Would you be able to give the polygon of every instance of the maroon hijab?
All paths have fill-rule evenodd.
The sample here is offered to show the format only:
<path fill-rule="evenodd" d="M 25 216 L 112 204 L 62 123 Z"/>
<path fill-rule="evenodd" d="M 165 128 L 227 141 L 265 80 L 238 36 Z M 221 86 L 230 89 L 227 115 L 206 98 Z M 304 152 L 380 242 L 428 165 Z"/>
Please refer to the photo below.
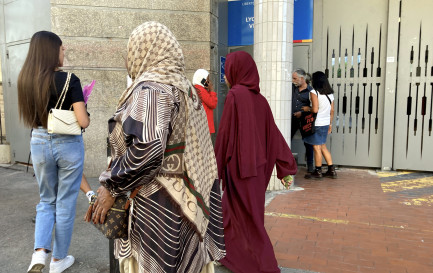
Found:
<path fill-rule="evenodd" d="M 250 177 L 257 176 L 257 167 L 266 162 L 266 157 L 264 151 L 263 145 L 258 145 L 261 141 L 257 133 L 255 119 L 250 115 L 255 112 L 254 105 L 254 101 L 260 94 L 258 70 L 254 61 L 248 53 L 242 51 L 238 51 L 227 55 L 225 66 L 226 77 L 231 86 L 231 88 L 226 98 L 224 109 L 217 137 L 215 148 L 217 159 L 219 174 L 220 179 L 227 164 L 232 158 L 237 161 L 237 175 L 242 179 Z"/>
<path fill-rule="evenodd" d="M 235 93 L 237 89 L 243 89 L 245 88 L 255 93 L 260 93 L 259 82 L 260 81 L 258 71 L 255 63 L 251 56 L 247 53 L 243 51 L 240 51 L 228 54 L 226 58 L 225 69 L 226 77 L 232 88 L 231 90 Z"/>

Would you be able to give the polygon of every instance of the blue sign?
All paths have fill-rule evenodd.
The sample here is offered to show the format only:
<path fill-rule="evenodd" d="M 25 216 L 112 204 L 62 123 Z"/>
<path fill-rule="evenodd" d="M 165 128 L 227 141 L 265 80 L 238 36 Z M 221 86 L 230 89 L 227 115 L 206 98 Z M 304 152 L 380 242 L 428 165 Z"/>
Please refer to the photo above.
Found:
<path fill-rule="evenodd" d="M 229 1 L 228 4 L 228 27 L 229 25 L 228 34 L 228 46 L 241 46 L 250 45 L 254 44 L 254 1 L 248 0 L 241 0 L 237 1 Z"/>
<path fill-rule="evenodd" d="M 312 42 L 313 34 L 313 9 L 314 5 L 313 0 L 294 0 L 294 18 L 293 41 L 294 43 L 301 42 Z"/>
<path fill-rule="evenodd" d="M 225 73 L 225 65 L 226 57 L 221 56 L 220 59 L 220 83 L 225 83 L 224 77 Z"/>
<path fill-rule="evenodd" d="M 228 46 L 239 46 L 254 45 L 254 1 L 247 0 L 228 1 Z M 294 0 L 294 15 L 293 38 L 293 43 L 308 42 L 312 42 L 313 32 L 313 14 L 314 0 Z"/>

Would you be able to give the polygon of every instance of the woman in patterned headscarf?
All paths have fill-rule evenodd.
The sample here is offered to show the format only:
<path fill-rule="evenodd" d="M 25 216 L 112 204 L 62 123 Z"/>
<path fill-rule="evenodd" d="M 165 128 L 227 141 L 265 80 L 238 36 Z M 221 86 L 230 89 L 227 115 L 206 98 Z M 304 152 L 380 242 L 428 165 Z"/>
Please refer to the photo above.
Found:
<path fill-rule="evenodd" d="M 167 27 L 157 22 L 147 22 L 134 29 L 128 41 L 127 71 L 134 83 L 121 95 L 115 115 L 109 120 L 109 137 L 112 150 L 112 169 L 101 174 L 97 201 L 95 205 L 94 221 L 104 222 L 107 210 L 112 206 L 115 197 L 126 193 L 142 186 L 131 207 L 129 238 L 115 240 L 115 256 L 120 259 L 121 272 L 198 272 L 213 268 L 211 261 L 220 259 L 225 256 L 222 222 L 221 199 L 217 181 L 217 169 L 206 121 L 206 116 L 197 95 L 184 75 L 184 58 L 180 45 Z"/>

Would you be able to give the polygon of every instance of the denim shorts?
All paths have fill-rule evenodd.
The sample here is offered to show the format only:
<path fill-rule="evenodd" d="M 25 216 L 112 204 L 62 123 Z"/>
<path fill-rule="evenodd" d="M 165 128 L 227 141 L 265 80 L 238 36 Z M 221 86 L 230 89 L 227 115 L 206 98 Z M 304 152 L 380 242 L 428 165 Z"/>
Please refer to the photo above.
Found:
<path fill-rule="evenodd" d="M 328 133 L 329 125 L 325 125 L 327 126 L 315 126 L 315 133 L 303 139 L 304 142 L 313 145 L 320 145 L 325 144 L 327 139 Z"/>

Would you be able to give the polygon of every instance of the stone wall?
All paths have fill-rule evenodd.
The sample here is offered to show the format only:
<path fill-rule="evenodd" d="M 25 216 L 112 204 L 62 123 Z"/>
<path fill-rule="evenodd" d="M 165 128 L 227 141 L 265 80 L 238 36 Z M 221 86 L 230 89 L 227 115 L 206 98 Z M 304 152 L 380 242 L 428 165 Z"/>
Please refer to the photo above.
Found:
<path fill-rule="evenodd" d="M 5 128 L 4 103 L 3 93 L 2 76 L 1 69 L 0 71 L 0 111 L 1 129 L 2 135 L 1 133 L 0 137 L 5 136 Z M 1 66 L 1 59 L 0 61 L 0 68 Z"/>
<path fill-rule="evenodd" d="M 5 137 L 5 132 L 6 134 L 5 126 L 4 103 L 3 94 L 3 90 L 2 83 L 0 80 L 0 110 L 1 128 L 1 136 L 3 139 L 4 141 Z"/>
<path fill-rule="evenodd" d="M 86 154 L 85 167 L 84 173 L 89 176 L 98 176 L 106 166 L 107 146 L 107 121 L 113 113 L 119 96 L 126 87 L 126 71 L 123 56 L 126 56 L 126 47 L 129 35 L 135 27 L 146 21 L 158 21 L 168 26 L 177 38 L 182 46 L 184 52 L 188 77 L 192 78 L 194 71 L 199 68 L 209 69 L 215 77 L 218 70 L 217 47 L 217 1 L 199 0 L 187 0 L 183 1 L 173 0 L 143 0 L 139 1 L 131 0 L 118 1 L 114 0 L 51 0 L 51 19 L 52 31 L 61 37 L 66 48 L 65 61 L 65 70 L 71 71 L 76 74 L 84 85 L 96 80 L 95 87 L 88 103 L 88 110 L 91 115 L 91 124 L 84 134 Z"/>

